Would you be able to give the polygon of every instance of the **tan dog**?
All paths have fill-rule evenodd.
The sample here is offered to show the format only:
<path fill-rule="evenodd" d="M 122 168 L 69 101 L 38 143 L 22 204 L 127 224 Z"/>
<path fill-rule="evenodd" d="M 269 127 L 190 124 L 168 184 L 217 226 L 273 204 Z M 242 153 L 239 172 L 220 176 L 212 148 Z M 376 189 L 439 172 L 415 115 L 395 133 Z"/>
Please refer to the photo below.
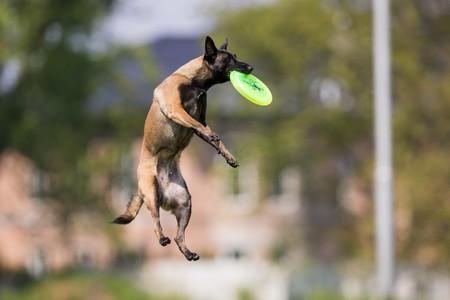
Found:
<path fill-rule="evenodd" d="M 237 70 L 249 74 L 253 68 L 248 64 L 237 60 L 236 55 L 227 51 L 227 40 L 218 50 L 210 37 L 206 37 L 205 44 L 205 54 L 188 62 L 165 79 L 154 91 L 153 101 L 145 122 L 143 142 L 137 173 L 138 181 L 138 192 L 131 200 L 125 212 L 113 221 L 118 224 L 128 224 L 135 218 L 141 206 L 144 202 L 150 211 L 154 222 L 155 232 L 160 244 L 164 246 L 170 243 L 170 239 L 164 236 L 160 222 L 159 211 L 160 207 L 173 213 L 177 220 L 178 228 L 175 240 L 180 250 L 188 260 L 198 260 L 199 256 L 188 249 L 185 243 L 185 231 L 191 215 L 191 196 L 179 168 L 179 161 L 181 153 L 189 143 L 194 133 L 211 145 L 224 157 L 230 166 L 237 167 L 238 163 L 225 147 L 217 135 L 210 129 L 205 120 L 206 112 L 206 92 L 212 85 L 228 81 L 230 71 Z"/>

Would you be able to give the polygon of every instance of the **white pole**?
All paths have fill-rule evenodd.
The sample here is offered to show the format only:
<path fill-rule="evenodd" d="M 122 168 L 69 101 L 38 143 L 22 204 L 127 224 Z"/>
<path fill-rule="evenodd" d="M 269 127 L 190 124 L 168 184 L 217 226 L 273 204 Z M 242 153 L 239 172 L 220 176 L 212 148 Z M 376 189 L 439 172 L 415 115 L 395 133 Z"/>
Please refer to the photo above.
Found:
<path fill-rule="evenodd" d="M 377 295 L 382 298 L 386 298 L 390 296 L 392 289 L 394 277 L 394 250 L 393 227 L 393 203 L 392 178 L 393 180 L 391 154 L 392 150 L 391 139 L 391 82 L 390 49 L 390 35 L 389 0 L 373 0 L 374 22 L 373 26 L 374 30 L 373 50 L 374 60 L 374 79 L 375 97 L 374 101 L 375 117 L 375 165 L 374 184 L 376 235 Z"/>

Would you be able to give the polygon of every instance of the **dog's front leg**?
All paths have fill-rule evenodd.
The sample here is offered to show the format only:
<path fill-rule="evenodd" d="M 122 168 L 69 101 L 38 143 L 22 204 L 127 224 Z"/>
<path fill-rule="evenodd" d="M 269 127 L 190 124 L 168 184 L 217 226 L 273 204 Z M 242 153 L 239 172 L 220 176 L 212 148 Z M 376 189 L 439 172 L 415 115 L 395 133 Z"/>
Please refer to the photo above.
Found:
<path fill-rule="evenodd" d="M 228 164 L 234 168 L 238 167 L 239 165 L 237 161 L 231 153 L 230 153 L 221 140 L 215 141 L 210 141 L 206 139 L 200 134 L 196 133 L 197 135 L 208 143 L 216 149 L 218 153 L 219 154 L 224 157 Z M 209 128 L 209 125 L 205 127 Z"/>
<path fill-rule="evenodd" d="M 216 142 L 212 142 L 218 147 L 215 147 L 220 155 L 222 155 L 226 160 L 229 165 L 234 168 L 237 168 L 239 165 L 237 161 L 234 157 L 227 149 L 224 144 L 224 143 L 220 140 Z"/>
<path fill-rule="evenodd" d="M 175 101 L 171 101 L 169 105 L 163 102 L 159 101 L 158 102 L 160 106 L 161 110 L 166 117 L 175 122 L 185 127 L 194 129 L 195 133 L 203 139 L 209 143 L 221 141 L 220 140 L 219 136 L 215 133 L 208 127 L 203 125 L 188 114 L 184 109 L 179 102 Z"/>

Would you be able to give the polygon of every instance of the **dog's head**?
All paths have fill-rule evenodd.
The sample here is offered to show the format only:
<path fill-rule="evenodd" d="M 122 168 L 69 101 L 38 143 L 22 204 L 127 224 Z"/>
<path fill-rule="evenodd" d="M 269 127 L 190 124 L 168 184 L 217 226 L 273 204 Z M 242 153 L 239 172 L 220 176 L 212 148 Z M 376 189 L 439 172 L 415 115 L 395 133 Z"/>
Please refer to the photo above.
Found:
<path fill-rule="evenodd" d="M 204 60 L 209 69 L 214 73 L 214 79 L 218 82 L 225 82 L 229 80 L 229 76 L 230 72 L 236 70 L 248 74 L 253 70 L 253 67 L 247 63 L 238 60 L 236 55 L 232 53 L 227 50 L 228 40 L 226 39 L 224 43 L 217 49 L 215 45 L 213 40 L 207 35 L 205 42 L 205 49 Z"/>

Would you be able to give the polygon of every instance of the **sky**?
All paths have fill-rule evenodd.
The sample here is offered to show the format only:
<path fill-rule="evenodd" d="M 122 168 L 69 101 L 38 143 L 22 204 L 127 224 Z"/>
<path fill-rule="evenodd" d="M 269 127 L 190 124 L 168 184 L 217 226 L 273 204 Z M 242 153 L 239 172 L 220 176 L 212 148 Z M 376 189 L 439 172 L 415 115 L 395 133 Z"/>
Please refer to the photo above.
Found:
<path fill-rule="evenodd" d="M 116 6 L 113 11 L 104 21 L 99 27 L 97 34 L 108 41 L 114 44 L 135 45 L 147 43 L 164 36 L 196 36 L 210 32 L 214 27 L 214 22 L 215 16 L 220 8 L 235 9 L 243 6 L 273 2 L 275 0 L 162 0 L 158 1 L 152 0 L 118 0 Z"/>

